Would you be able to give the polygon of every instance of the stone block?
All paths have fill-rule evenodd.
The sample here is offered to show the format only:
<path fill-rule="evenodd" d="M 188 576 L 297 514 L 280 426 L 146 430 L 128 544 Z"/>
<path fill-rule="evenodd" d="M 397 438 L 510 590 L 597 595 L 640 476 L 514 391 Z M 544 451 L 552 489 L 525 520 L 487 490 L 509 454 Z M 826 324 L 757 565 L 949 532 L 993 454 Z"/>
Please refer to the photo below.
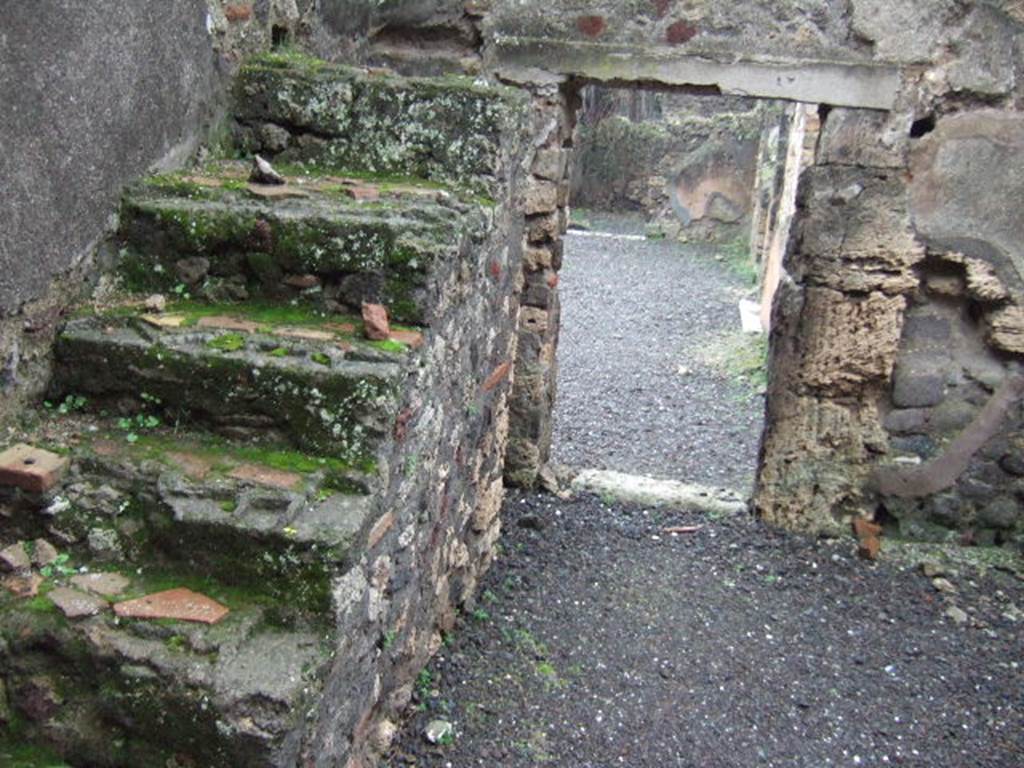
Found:
<path fill-rule="evenodd" d="M 537 151 L 531 169 L 533 175 L 542 179 L 560 182 L 564 179 L 567 168 L 568 154 L 567 150 L 556 148 L 542 148 Z"/>
<path fill-rule="evenodd" d="M 933 250 L 953 251 L 988 263 L 1003 284 L 1019 291 L 1024 285 L 1019 271 L 1024 263 L 1024 220 L 1018 207 L 1007 202 L 1024 199 L 1024 116 L 1017 112 L 984 109 L 957 113 L 939 119 L 934 130 L 917 142 L 911 156 L 910 206 L 916 229 Z M 1024 349 L 1024 344 L 1010 343 L 1006 348 Z"/>
<path fill-rule="evenodd" d="M 944 399 L 946 387 L 946 375 L 930 368 L 921 368 L 913 363 L 902 361 L 896 367 L 893 377 L 892 403 L 900 408 L 919 408 L 937 405 Z"/>
<path fill-rule="evenodd" d="M 33 493 L 44 493 L 55 486 L 68 466 L 66 457 L 24 444 L 18 444 L 0 453 L 0 484 L 18 488 Z"/>
<path fill-rule="evenodd" d="M 891 125 L 892 118 L 888 113 L 865 110 L 835 108 L 829 112 L 821 132 L 818 147 L 818 162 L 822 164 L 845 165 L 882 168 L 902 168 L 905 164 L 904 156 L 906 131 Z"/>
<path fill-rule="evenodd" d="M 557 183 L 534 178 L 529 181 L 525 190 L 521 208 L 524 214 L 528 216 L 555 212 L 558 207 L 558 196 L 559 188 Z"/>

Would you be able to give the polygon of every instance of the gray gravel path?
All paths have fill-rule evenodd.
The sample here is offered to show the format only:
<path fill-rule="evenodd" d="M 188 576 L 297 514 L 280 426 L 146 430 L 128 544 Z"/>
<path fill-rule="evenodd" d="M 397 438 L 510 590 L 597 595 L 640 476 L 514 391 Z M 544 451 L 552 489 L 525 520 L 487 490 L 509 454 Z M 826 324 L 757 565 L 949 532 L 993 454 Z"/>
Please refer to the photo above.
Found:
<path fill-rule="evenodd" d="M 853 540 L 823 542 L 774 530 L 744 515 L 716 520 L 603 503 L 591 496 L 564 503 L 552 497 L 512 493 L 503 509 L 503 555 L 482 583 L 479 607 L 466 616 L 419 681 L 413 712 L 386 765 L 395 768 L 806 768 L 903 766 L 907 768 L 1018 768 L 1024 764 L 1024 612 L 1024 580 L 1006 570 L 977 571 L 956 562 L 943 567 L 954 594 L 941 591 L 918 569 L 919 555 L 892 556 L 888 542 L 880 564 L 857 559 Z M 456 726 L 453 744 L 433 748 L 422 738 L 425 725 L 440 717 Z M 666 536 L 664 526 L 701 525 L 692 535 Z M 962 624 L 946 615 L 953 605 L 964 611 Z"/>
<path fill-rule="evenodd" d="M 752 482 L 763 419 L 763 397 L 702 360 L 707 352 L 739 329 L 737 302 L 749 286 L 705 251 L 670 242 L 588 236 L 569 232 L 561 277 L 562 315 L 553 454 L 554 461 L 576 467 L 595 467 L 676 480 L 726 486 L 745 493 Z M 604 217 L 596 226 L 604 230 L 635 232 L 643 230 L 638 220 Z"/>

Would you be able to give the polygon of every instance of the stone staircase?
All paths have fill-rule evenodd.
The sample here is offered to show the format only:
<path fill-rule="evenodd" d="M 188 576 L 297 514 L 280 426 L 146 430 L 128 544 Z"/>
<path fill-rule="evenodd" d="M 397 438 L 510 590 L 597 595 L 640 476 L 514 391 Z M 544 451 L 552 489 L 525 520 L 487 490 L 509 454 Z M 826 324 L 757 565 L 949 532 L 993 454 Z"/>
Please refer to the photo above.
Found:
<path fill-rule="evenodd" d="M 354 766 L 372 763 L 455 607 L 469 600 L 497 535 L 510 363 L 514 348 L 520 231 L 511 203 L 524 153 L 527 107 L 519 93 L 454 78 L 409 79 L 334 66 L 297 54 L 266 54 L 242 67 L 235 91 L 234 150 L 272 157 L 286 184 L 252 185 L 247 159 L 225 159 L 142 180 L 123 194 L 116 271 L 124 291 L 82 308 L 58 337 L 48 410 L 19 437 L 33 448 L 9 454 L 0 469 L 0 566 L 6 568 L 0 620 L 0 762 L 52 766 L 49 749 L 72 766 Z M 360 314 L 366 304 L 386 307 L 390 330 Z"/>

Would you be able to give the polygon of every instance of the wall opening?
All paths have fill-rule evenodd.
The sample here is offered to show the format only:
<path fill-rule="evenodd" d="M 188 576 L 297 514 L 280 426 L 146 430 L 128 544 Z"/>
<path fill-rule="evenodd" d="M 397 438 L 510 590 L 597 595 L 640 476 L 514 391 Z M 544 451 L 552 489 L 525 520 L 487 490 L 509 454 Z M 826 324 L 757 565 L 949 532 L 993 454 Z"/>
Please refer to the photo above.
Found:
<path fill-rule="evenodd" d="M 575 468 L 595 468 L 732 489 L 745 494 L 752 489 L 764 417 L 770 308 L 793 213 L 798 173 L 812 160 L 818 107 L 773 100 L 649 89 L 588 86 L 582 90 L 570 179 L 570 213 L 559 280 L 561 315 L 552 451 L 553 462 Z"/>

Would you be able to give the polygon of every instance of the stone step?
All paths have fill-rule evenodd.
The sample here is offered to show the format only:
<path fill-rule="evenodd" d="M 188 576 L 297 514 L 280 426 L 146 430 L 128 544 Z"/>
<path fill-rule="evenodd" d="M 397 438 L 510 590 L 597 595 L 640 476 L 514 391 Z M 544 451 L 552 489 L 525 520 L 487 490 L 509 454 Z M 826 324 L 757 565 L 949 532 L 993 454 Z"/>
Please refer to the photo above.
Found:
<path fill-rule="evenodd" d="M 378 515 L 374 490 L 381 486 L 381 478 L 355 472 L 341 461 L 310 457 L 274 446 L 235 443 L 163 427 L 132 432 L 113 421 L 78 415 L 61 419 L 62 429 L 78 435 L 67 459 L 69 466 L 57 485 L 42 494 L 7 489 L 0 496 L 0 543 L 30 542 L 45 538 L 59 546 L 74 566 L 106 566 L 113 563 L 128 568 L 185 568 L 214 577 L 222 584 L 248 590 L 275 605 L 278 615 L 328 617 L 331 607 L 331 580 L 346 571 L 365 546 L 369 528 Z"/>
<path fill-rule="evenodd" d="M 241 69 L 236 84 L 233 111 L 238 124 L 236 141 L 243 150 L 278 156 L 287 160 L 313 161 L 321 165 L 421 177 L 455 185 L 483 194 L 493 194 L 510 176 L 517 143 L 521 141 L 530 112 L 528 96 L 521 90 L 483 84 L 481 80 L 451 75 L 432 78 L 410 78 L 334 65 L 299 54 L 269 53 L 250 59 Z"/>
<path fill-rule="evenodd" d="M 370 180 L 348 176 L 311 175 L 300 169 L 282 168 L 286 185 L 256 185 L 248 183 L 249 165 L 225 160 L 205 166 L 202 171 L 154 176 L 126 191 L 122 201 L 120 236 L 123 242 L 118 269 L 125 285 L 134 292 L 184 294 L 207 300 L 242 300 L 259 295 L 285 301 L 300 296 L 321 298 L 321 303 L 337 309 L 346 305 L 358 313 L 363 302 L 386 304 L 395 320 L 424 324 L 428 323 L 435 272 L 449 270 L 470 241 L 485 236 L 489 226 L 491 207 L 419 181 Z"/>
<path fill-rule="evenodd" d="M 366 342 L 353 336 L 354 323 L 321 322 L 319 326 L 296 327 L 286 322 L 260 323 L 245 316 L 264 317 L 252 307 L 239 307 L 232 317 L 212 317 L 186 304 L 186 311 L 147 315 L 130 309 L 126 315 L 89 316 L 70 321 L 57 339 L 52 394 L 56 402 L 68 395 L 89 397 L 93 404 L 132 419 L 151 410 L 169 423 L 199 423 L 229 437 L 266 439 L 288 444 L 303 452 L 332 458 L 367 472 L 373 470 L 378 450 L 392 433 L 398 394 L 408 356 L 407 347 L 399 341 Z"/>
<path fill-rule="evenodd" d="M 74 764 L 113 768 L 182 765 L 210 767 L 259 766 L 296 766 L 305 718 L 316 703 L 330 662 L 331 635 L 321 628 L 281 622 L 259 596 L 184 572 L 156 573 L 151 568 L 89 573 L 50 573 L 34 598 L 19 598 L 0 592 L 0 676 L 6 688 L 8 733 L 25 742 L 50 744 L 59 753 L 74 757 Z M 152 618 L 138 618 L 139 597 L 166 610 L 151 610 Z M 185 614 L 217 623 L 181 620 Z"/>

